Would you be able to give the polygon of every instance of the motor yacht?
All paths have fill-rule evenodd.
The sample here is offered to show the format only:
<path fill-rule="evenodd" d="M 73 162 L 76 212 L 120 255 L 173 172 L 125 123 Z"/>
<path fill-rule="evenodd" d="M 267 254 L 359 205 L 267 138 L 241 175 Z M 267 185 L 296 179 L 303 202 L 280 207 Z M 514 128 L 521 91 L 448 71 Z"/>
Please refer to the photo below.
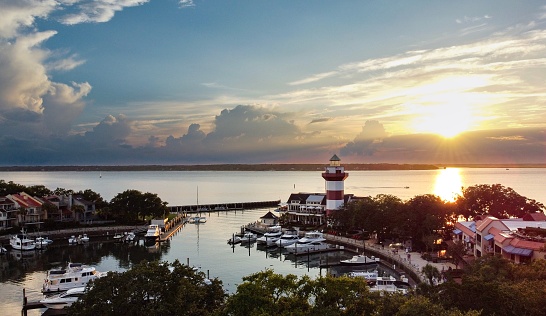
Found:
<path fill-rule="evenodd" d="M 240 238 L 240 243 L 251 243 L 256 241 L 257 239 L 257 235 L 249 231 L 246 231 Z"/>
<path fill-rule="evenodd" d="M 36 247 L 35 242 L 34 240 L 27 237 L 25 229 L 22 229 L 20 234 L 14 235 L 10 237 L 10 244 L 13 249 L 25 251 L 30 250 L 34 250 Z"/>
<path fill-rule="evenodd" d="M 52 269 L 47 272 L 47 275 L 42 288 L 42 292 L 46 293 L 49 292 L 55 292 L 64 291 L 78 287 L 86 286 L 88 282 L 95 279 L 106 275 L 106 272 L 98 272 L 95 267 L 84 265 L 80 263 L 75 263 L 69 262 L 65 268 L 59 269 Z"/>
<path fill-rule="evenodd" d="M 375 270 L 371 271 L 353 271 L 349 273 L 349 276 L 352 277 L 360 277 L 366 279 L 366 281 L 375 282 L 379 276 L 378 274 L 378 270 Z"/>
<path fill-rule="evenodd" d="M 39 301 L 47 308 L 52 309 L 56 309 L 56 310 L 71 306 L 75 302 L 82 296 L 85 294 L 85 287 L 78 287 L 67 290 L 66 292 L 46 297 Z"/>
<path fill-rule="evenodd" d="M 301 243 L 298 241 L 290 245 L 284 247 L 289 253 L 298 254 L 311 253 L 325 251 L 336 247 L 323 241 L 316 241 L 312 241 Z"/>
<path fill-rule="evenodd" d="M 269 231 L 265 233 L 264 234 L 264 235 L 258 238 L 257 239 L 257 244 L 264 244 L 268 246 L 273 246 L 278 239 L 282 236 L 282 232 L 279 230 L 275 230 L 277 231 Z"/>
<path fill-rule="evenodd" d="M 45 249 L 49 244 L 45 238 L 40 236 L 41 237 L 36 237 L 34 243 L 35 241 L 35 248 L 38 249 Z"/>
<path fill-rule="evenodd" d="M 159 226 L 155 224 L 152 224 L 148 226 L 148 229 L 145 235 L 146 240 L 147 239 L 151 239 L 155 240 L 159 238 L 160 234 L 160 230 Z"/>
<path fill-rule="evenodd" d="M 281 237 L 275 243 L 276 246 L 281 247 L 285 247 L 292 244 L 296 243 L 299 239 L 299 237 L 297 231 L 291 230 L 287 231 L 285 231 Z"/>
<path fill-rule="evenodd" d="M 81 242 L 89 242 L 90 239 L 88 235 L 86 234 L 82 234 L 84 235 L 80 237 Z"/>
<path fill-rule="evenodd" d="M 68 238 L 68 242 L 70 245 L 74 245 L 79 243 L 80 241 L 80 239 L 74 235 L 72 235 Z"/>
<path fill-rule="evenodd" d="M 380 259 L 374 256 L 368 257 L 364 255 L 356 255 L 352 257 L 352 258 L 344 260 L 340 260 L 340 264 L 343 265 L 358 265 L 375 264 L 379 263 Z"/>
<path fill-rule="evenodd" d="M 377 277 L 374 285 L 370 286 L 370 291 L 377 292 L 400 293 L 404 295 L 408 293 L 411 287 L 409 283 L 407 278 L 403 276 L 398 280 L 391 276 L 386 276 L 388 277 L 382 276 L 384 277 Z"/>

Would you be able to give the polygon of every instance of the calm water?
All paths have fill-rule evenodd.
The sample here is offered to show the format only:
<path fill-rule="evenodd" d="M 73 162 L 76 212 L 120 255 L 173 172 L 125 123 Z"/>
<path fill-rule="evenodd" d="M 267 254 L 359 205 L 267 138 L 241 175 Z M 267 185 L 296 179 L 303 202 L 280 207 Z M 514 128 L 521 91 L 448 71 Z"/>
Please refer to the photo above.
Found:
<path fill-rule="evenodd" d="M 27 295 L 32 299 L 39 299 L 41 295 L 39 291 L 47 270 L 60 263 L 69 260 L 96 265 L 99 271 L 126 269 L 142 260 L 160 260 L 188 262 L 222 281 L 227 292 L 233 292 L 243 276 L 269 268 L 279 273 L 316 276 L 326 271 L 318 269 L 319 263 L 334 262 L 351 254 L 340 252 L 312 256 L 308 265 L 306 255 L 298 259 L 276 252 L 253 247 L 247 248 L 237 245 L 232 249 L 225 241 L 243 225 L 257 220 L 270 209 L 232 212 L 209 213 L 207 223 L 200 225 L 188 224 L 168 242 L 157 246 L 148 247 L 144 245 L 132 246 L 99 241 L 95 241 L 86 246 L 71 246 L 58 244 L 42 253 L 29 253 L 22 258 L 20 253 L 12 251 L 6 256 L 0 257 L 0 293 L 3 315 L 19 315 L 23 288 L 27 288 Z M 104 172 L 100 174 L 91 172 L 0 172 L 0 179 L 26 185 L 44 185 L 50 189 L 61 188 L 80 190 L 90 189 L 101 194 L 106 201 L 128 189 L 154 193 L 171 205 L 195 204 L 198 198 L 200 204 L 259 201 L 280 199 L 285 202 L 291 192 L 324 192 L 324 182 L 320 172 L 204 172 Z M 546 191 L 541 184 L 546 178 L 546 169 L 448 169 L 429 171 L 349 171 L 350 175 L 345 182 L 345 192 L 361 196 L 381 194 L 393 194 L 405 200 L 420 194 L 434 193 L 448 199 L 461 188 L 477 184 L 502 184 L 529 198 L 546 204 Z M 39 315 L 44 311 L 36 310 L 28 315 Z M 339 274 L 348 271 L 330 271 Z"/>

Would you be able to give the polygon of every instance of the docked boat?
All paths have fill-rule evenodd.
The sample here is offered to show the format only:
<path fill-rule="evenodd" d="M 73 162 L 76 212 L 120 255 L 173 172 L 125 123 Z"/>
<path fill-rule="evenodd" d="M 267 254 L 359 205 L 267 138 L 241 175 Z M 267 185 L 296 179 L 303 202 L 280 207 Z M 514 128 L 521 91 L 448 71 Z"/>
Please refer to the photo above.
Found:
<path fill-rule="evenodd" d="M 266 232 L 262 237 L 257 238 L 257 244 L 264 244 L 268 246 L 273 246 L 278 239 L 282 236 L 282 233 L 279 228 L 279 230 L 274 230 Z"/>
<path fill-rule="evenodd" d="M 298 254 L 311 253 L 325 251 L 336 247 L 323 241 L 313 241 L 301 243 L 298 241 L 295 243 L 284 247 L 289 253 Z"/>
<path fill-rule="evenodd" d="M 84 235 L 80 237 L 81 242 L 89 242 L 90 239 L 88 235 L 86 234 L 82 234 Z"/>
<path fill-rule="evenodd" d="M 86 286 L 88 282 L 95 279 L 106 275 L 106 272 L 98 272 L 95 267 L 84 265 L 80 263 L 69 263 L 64 269 L 52 269 L 47 272 L 47 275 L 42 288 L 43 293 L 52 292 L 67 291 L 67 290 L 78 287 Z"/>
<path fill-rule="evenodd" d="M 8 254 L 7 253 L 7 249 L 1 246 L 0 247 L 0 255 Z"/>
<path fill-rule="evenodd" d="M 136 234 L 134 232 L 131 232 L 127 233 L 127 234 L 124 239 L 125 242 L 131 242 L 135 241 L 136 237 Z"/>
<path fill-rule="evenodd" d="M 303 244 L 317 241 L 321 242 L 327 240 L 323 237 L 323 233 L 317 231 L 314 231 L 310 232 L 306 232 L 304 236 L 298 240 L 298 243 Z"/>
<path fill-rule="evenodd" d="M 283 233 L 279 239 L 275 243 L 276 246 L 281 247 L 285 247 L 292 244 L 296 243 L 299 239 L 299 237 L 297 231 L 293 230 L 288 230 Z"/>
<path fill-rule="evenodd" d="M 114 242 L 121 242 L 123 241 L 123 237 L 124 237 L 122 233 L 115 233 L 113 237 Z"/>
<path fill-rule="evenodd" d="M 155 240 L 159 238 L 160 234 L 160 230 L 159 226 L 155 224 L 150 224 L 152 225 L 149 225 L 146 233 L 145 236 L 146 239 L 151 239 Z"/>
<path fill-rule="evenodd" d="M 370 282 L 374 282 L 374 284 L 379 276 L 378 274 L 378 270 L 374 270 L 372 271 L 353 271 L 349 273 L 349 276 L 352 277 L 358 277 L 363 278 Z"/>
<path fill-rule="evenodd" d="M 79 238 L 74 235 L 71 235 L 68 240 L 68 242 L 70 245 L 74 245 L 79 243 L 80 242 Z"/>
<path fill-rule="evenodd" d="M 236 235 L 233 235 L 232 238 L 228 239 L 228 244 L 236 244 L 241 243 L 241 237 Z"/>
<path fill-rule="evenodd" d="M 257 239 L 257 235 L 249 231 L 246 231 L 240 238 L 240 243 L 251 243 L 256 241 Z"/>
<path fill-rule="evenodd" d="M 352 257 L 352 258 L 344 260 L 340 260 L 340 264 L 343 265 L 360 265 L 375 264 L 379 263 L 380 259 L 373 256 L 372 257 L 368 257 L 364 255 L 356 255 Z"/>
<path fill-rule="evenodd" d="M 406 277 L 402 276 L 400 280 L 398 280 L 391 276 L 386 277 L 377 277 L 374 285 L 370 286 L 370 291 L 377 292 L 400 293 L 404 295 L 408 293 L 411 288 Z"/>
<path fill-rule="evenodd" d="M 49 244 L 47 240 L 43 237 L 39 236 L 41 237 L 36 237 L 34 243 L 35 241 L 35 248 L 38 249 L 45 249 Z"/>
<path fill-rule="evenodd" d="M 47 308 L 52 309 L 62 309 L 70 306 L 75 302 L 82 296 L 85 294 L 85 287 L 77 287 L 68 290 L 68 291 L 58 294 L 46 297 L 39 302 Z"/>
<path fill-rule="evenodd" d="M 10 237 L 10 244 L 13 249 L 26 251 L 27 250 L 32 250 L 36 249 L 35 241 L 34 240 L 27 237 L 26 232 L 23 228 L 20 234 L 17 234 Z"/>

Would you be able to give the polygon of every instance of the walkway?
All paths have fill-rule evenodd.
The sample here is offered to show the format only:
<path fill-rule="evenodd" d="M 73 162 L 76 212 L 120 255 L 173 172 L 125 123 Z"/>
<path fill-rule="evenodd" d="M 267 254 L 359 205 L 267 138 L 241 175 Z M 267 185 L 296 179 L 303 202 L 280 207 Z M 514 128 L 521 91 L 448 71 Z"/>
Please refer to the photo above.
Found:
<path fill-rule="evenodd" d="M 345 245 L 354 249 L 358 253 L 366 252 L 370 256 L 370 252 L 374 255 L 381 258 L 383 264 L 393 264 L 393 269 L 401 273 L 410 272 L 419 278 L 421 282 L 428 282 L 425 276 L 422 272 L 422 269 L 428 264 L 437 268 L 439 272 L 447 271 L 450 268 L 455 270 L 455 265 L 450 262 L 434 262 L 428 261 L 422 258 L 420 252 L 409 252 L 407 253 L 403 250 L 396 250 L 377 244 L 372 240 L 363 241 L 339 236 L 325 234 L 327 240 L 331 242 Z M 440 284 L 443 280 L 434 280 Z"/>

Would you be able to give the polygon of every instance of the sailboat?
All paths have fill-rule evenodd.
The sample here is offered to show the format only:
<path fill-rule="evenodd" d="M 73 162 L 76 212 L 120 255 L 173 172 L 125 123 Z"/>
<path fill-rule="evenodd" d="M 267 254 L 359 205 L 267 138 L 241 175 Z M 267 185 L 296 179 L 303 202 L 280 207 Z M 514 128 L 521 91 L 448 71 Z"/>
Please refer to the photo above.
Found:
<path fill-rule="evenodd" d="M 205 223 L 207 220 L 205 216 L 201 216 L 201 209 L 199 208 L 198 193 L 199 193 L 198 190 L 198 185 L 197 187 L 197 208 L 199 212 L 199 219 L 196 221 L 199 223 Z"/>

